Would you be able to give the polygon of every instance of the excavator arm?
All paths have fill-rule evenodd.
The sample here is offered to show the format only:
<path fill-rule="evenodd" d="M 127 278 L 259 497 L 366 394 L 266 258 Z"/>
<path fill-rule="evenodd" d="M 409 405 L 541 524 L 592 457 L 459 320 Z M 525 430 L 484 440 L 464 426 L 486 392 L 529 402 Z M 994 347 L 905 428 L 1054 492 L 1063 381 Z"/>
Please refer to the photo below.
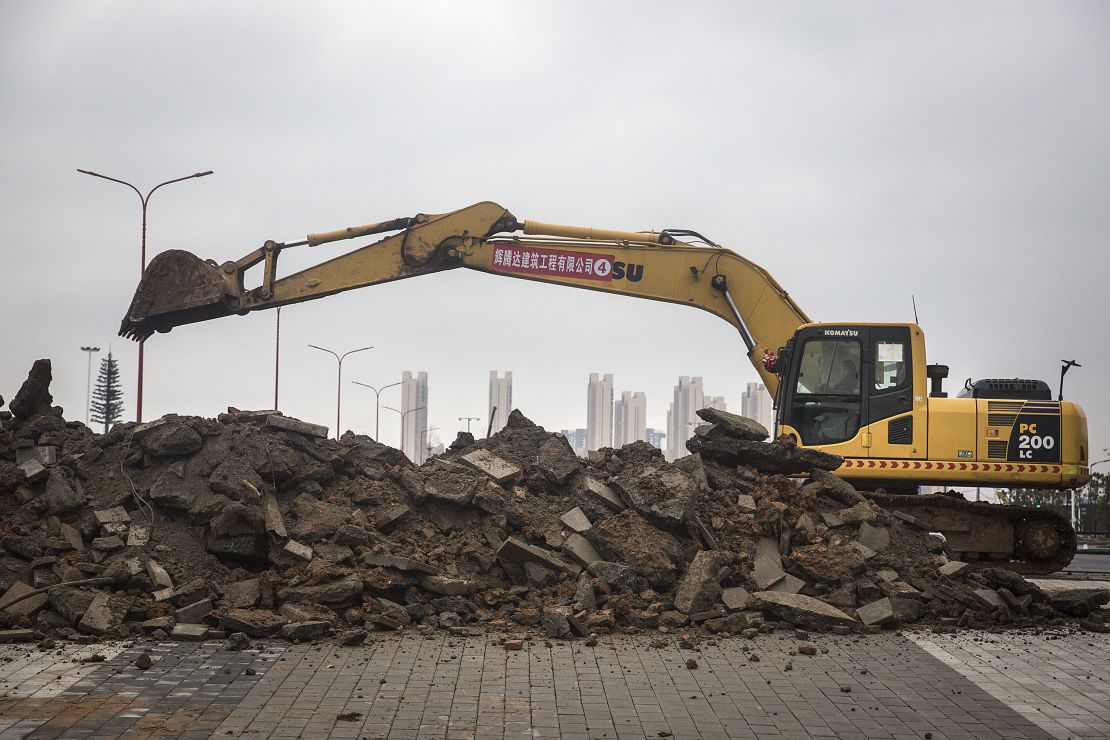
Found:
<path fill-rule="evenodd" d="M 457 268 L 467 268 L 500 275 L 688 305 L 713 313 L 734 326 L 744 340 L 749 358 L 771 394 L 777 392 L 778 378 L 774 371 L 774 354 L 809 318 L 765 270 L 737 254 L 688 231 L 630 232 L 555 225 L 532 221 L 520 222 L 499 204 L 482 202 L 448 214 L 420 215 L 308 236 L 304 241 L 288 244 L 269 241 L 240 260 L 219 265 L 178 249 L 159 254 L 150 262 L 120 329 L 121 335 L 140 340 L 180 325 L 316 299 L 351 289 Z M 388 233 L 380 240 L 285 277 L 277 278 L 277 262 L 282 250 Z M 245 272 L 262 263 L 262 284 L 254 288 L 245 287 Z M 677 237 L 696 237 L 703 245 L 682 241 Z"/>

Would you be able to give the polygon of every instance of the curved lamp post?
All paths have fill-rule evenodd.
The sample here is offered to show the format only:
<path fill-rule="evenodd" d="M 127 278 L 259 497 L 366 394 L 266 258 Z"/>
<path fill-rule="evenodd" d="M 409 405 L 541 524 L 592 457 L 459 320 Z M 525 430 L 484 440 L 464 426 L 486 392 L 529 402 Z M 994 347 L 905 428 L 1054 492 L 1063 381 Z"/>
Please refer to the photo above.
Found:
<path fill-rule="evenodd" d="M 370 346 L 356 349 L 346 352 L 341 355 L 329 349 L 310 344 L 307 346 L 329 354 L 336 358 L 338 366 L 337 377 L 337 397 L 336 420 L 336 429 L 335 433 L 337 441 L 341 435 L 340 419 L 341 397 L 341 384 L 342 362 L 348 355 L 372 349 L 374 348 Z"/>
<path fill-rule="evenodd" d="M 149 199 L 155 191 L 166 185 L 190 179 L 211 175 L 214 171 L 199 172 L 160 183 L 149 190 L 145 196 L 136 186 L 126 181 L 91 171 L 78 168 L 78 172 L 125 185 L 133 189 L 140 198 L 142 207 L 140 279 L 145 274 L 146 260 L 146 245 L 147 211 Z M 136 419 L 137 423 L 142 421 L 143 390 L 144 340 L 140 340 L 138 354 L 138 366 Z"/>

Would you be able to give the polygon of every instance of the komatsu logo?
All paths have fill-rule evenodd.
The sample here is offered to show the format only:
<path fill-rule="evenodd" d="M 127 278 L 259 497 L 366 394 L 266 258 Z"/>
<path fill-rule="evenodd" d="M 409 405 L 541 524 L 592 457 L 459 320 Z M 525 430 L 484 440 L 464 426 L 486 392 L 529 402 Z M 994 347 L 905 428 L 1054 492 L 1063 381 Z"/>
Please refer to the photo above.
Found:
<path fill-rule="evenodd" d="M 849 337 L 858 337 L 860 331 L 852 329 L 824 329 L 824 336 Z"/>

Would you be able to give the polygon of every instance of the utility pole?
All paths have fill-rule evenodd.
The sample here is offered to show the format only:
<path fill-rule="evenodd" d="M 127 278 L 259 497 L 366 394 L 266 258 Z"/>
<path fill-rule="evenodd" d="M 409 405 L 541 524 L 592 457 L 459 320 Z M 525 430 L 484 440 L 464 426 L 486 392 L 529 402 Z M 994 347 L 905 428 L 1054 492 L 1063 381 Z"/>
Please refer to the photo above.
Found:
<path fill-rule="evenodd" d="M 90 422 L 91 388 L 91 366 L 92 354 L 100 351 L 100 347 L 82 346 L 81 350 L 87 353 L 88 358 L 87 367 L 87 386 L 85 410 L 86 412 L 86 427 Z"/>
<path fill-rule="evenodd" d="M 146 254 L 147 211 L 149 199 L 155 191 L 166 185 L 190 179 L 212 175 L 213 171 L 198 172 L 194 174 L 165 181 L 151 188 L 145 196 L 135 185 L 125 181 L 94 172 L 77 168 L 78 172 L 122 184 L 132 188 L 140 198 L 142 207 L 141 238 L 141 254 L 140 279 L 144 276 L 147 262 Z M 142 423 L 144 350 L 145 340 L 140 340 L 138 352 L 138 373 L 137 388 L 136 421 Z"/>

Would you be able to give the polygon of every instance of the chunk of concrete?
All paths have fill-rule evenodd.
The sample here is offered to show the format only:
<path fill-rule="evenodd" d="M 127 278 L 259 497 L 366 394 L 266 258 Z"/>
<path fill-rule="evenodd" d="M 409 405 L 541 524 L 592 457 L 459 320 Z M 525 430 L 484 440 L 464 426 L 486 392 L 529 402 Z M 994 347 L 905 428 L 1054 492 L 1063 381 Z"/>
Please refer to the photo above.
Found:
<path fill-rule="evenodd" d="M 142 547 L 148 544 L 150 540 L 151 532 L 149 525 L 132 524 L 129 529 L 126 541 L 126 546 L 131 547 Z"/>
<path fill-rule="evenodd" d="M 29 642 L 38 639 L 38 634 L 35 630 L 29 629 L 9 629 L 5 630 L 0 630 L 0 643 Z"/>
<path fill-rule="evenodd" d="M 704 408 L 696 411 L 697 415 L 714 426 L 727 436 L 737 439 L 759 442 L 766 440 L 770 436 L 767 429 L 753 419 L 714 408 Z"/>
<path fill-rule="evenodd" d="M 588 567 L 592 563 L 603 559 L 590 542 L 580 534 L 574 532 L 563 542 L 562 547 L 563 552 L 584 567 Z"/>
<path fill-rule="evenodd" d="M 1006 604 L 995 590 L 983 588 L 974 590 L 973 593 L 980 599 L 992 608 L 1002 607 Z"/>
<path fill-rule="evenodd" d="M 107 594 L 97 593 L 76 626 L 78 630 L 90 634 L 99 636 L 105 634 L 119 624 L 120 620 L 111 608 L 110 598 Z"/>
<path fill-rule="evenodd" d="M 36 483 L 42 480 L 48 476 L 48 471 L 41 461 L 34 459 L 24 461 L 19 465 L 28 483 Z"/>
<path fill-rule="evenodd" d="M 737 502 L 737 506 L 741 513 L 750 514 L 755 514 L 758 509 L 753 496 L 749 494 L 739 494 Z"/>
<path fill-rule="evenodd" d="M 373 512 L 371 517 L 374 523 L 375 528 L 381 531 L 395 523 L 405 516 L 410 512 L 409 506 L 402 504 L 394 504 L 380 507 Z"/>
<path fill-rule="evenodd" d="M 723 589 L 721 593 L 721 601 L 729 611 L 735 612 L 743 610 L 747 608 L 751 597 L 748 591 L 742 587 L 733 587 Z"/>
<path fill-rule="evenodd" d="M 427 575 L 420 578 L 420 585 L 425 590 L 447 596 L 470 595 L 484 588 L 480 582 L 472 579 L 456 578 L 440 575 Z"/>
<path fill-rule="evenodd" d="M 48 515 L 66 514 L 82 508 L 86 503 L 86 497 L 78 482 L 71 485 L 59 468 L 55 468 L 49 474 L 46 486 L 46 492 L 44 498 Z"/>
<path fill-rule="evenodd" d="M 702 550 L 697 553 L 678 585 L 674 597 L 674 605 L 677 610 L 687 615 L 708 610 L 716 603 L 722 592 L 719 580 L 719 572 L 722 566 L 731 560 L 731 553 L 720 551 Z"/>
<path fill-rule="evenodd" d="M 856 612 L 860 621 L 867 625 L 873 625 L 880 626 L 892 622 L 896 619 L 893 606 L 892 601 L 889 597 L 885 597 L 857 608 Z"/>
<path fill-rule="evenodd" d="M 800 627 L 814 629 L 822 629 L 834 626 L 850 626 L 858 624 L 857 620 L 840 610 L 815 598 L 797 593 L 793 594 L 770 591 L 762 591 L 752 595 L 755 606 L 763 611 L 766 617 L 788 621 Z"/>
<path fill-rule="evenodd" d="M 174 615 L 178 623 L 200 623 L 205 616 L 213 609 L 213 602 L 211 598 L 205 598 L 180 608 L 176 610 Z"/>
<path fill-rule="evenodd" d="M 624 503 L 612 488 L 608 485 L 589 476 L 585 478 L 585 490 L 587 494 L 600 503 L 618 512 L 622 511 L 626 508 Z"/>
<path fill-rule="evenodd" d="M 152 584 L 159 590 L 173 587 L 173 582 L 168 572 L 164 567 L 154 560 L 151 559 L 146 561 L 146 570 Z"/>
<path fill-rule="evenodd" d="M 171 633 L 171 637 L 176 640 L 197 642 L 205 640 L 208 636 L 210 630 L 206 625 L 200 624 L 176 624 Z"/>
<path fill-rule="evenodd" d="M 384 554 L 366 553 L 359 558 L 364 563 L 369 566 L 390 568 L 407 572 L 416 572 L 431 575 L 440 575 L 441 571 L 433 566 L 415 559 Z"/>
<path fill-rule="evenodd" d="M 943 576 L 952 577 L 964 571 L 969 565 L 965 562 L 953 560 L 938 568 L 938 573 Z"/>
<path fill-rule="evenodd" d="M 588 517 L 579 506 L 574 508 L 562 515 L 559 519 L 566 527 L 574 532 L 579 533 L 589 530 L 593 525 Z"/>
<path fill-rule="evenodd" d="M 895 518 L 913 527 L 923 531 L 932 531 L 933 527 L 926 522 L 914 516 L 901 511 L 895 511 L 891 513 Z"/>
<path fill-rule="evenodd" d="M 283 601 L 331 604 L 344 602 L 361 594 L 364 587 L 362 579 L 358 576 L 352 574 L 341 579 L 318 585 L 289 587 L 281 589 L 276 596 Z"/>
<path fill-rule="evenodd" d="M 329 622 L 325 621 L 309 621 L 287 624 L 281 627 L 280 636 L 289 641 L 307 641 L 321 638 L 329 634 L 331 626 Z"/>
<path fill-rule="evenodd" d="M 286 617 L 274 613 L 268 610 L 244 608 L 235 608 L 229 610 L 219 618 L 220 626 L 229 632 L 242 632 L 252 637 L 259 638 L 269 637 L 289 621 Z"/>
<path fill-rule="evenodd" d="M 284 519 L 275 496 L 271 493 L 265 493 L 262 498 L 261 503 L 261 507 L 266 531 L 282 538 L 287 537 L 288 534 Z"/>
<path fill-rule="evenodd" d="M 876 552 L 882 552 L 888 548 L 890 543 L 890 536 L 889 529 L 885 526 L 875 526 L 866 522 L 861 522 L 857 539 L 858 542 Z"/>
<path fill-rule="evenodd" d="M 514 537 L 508 537 L 497 551 L 498 557 L 508 562 L 520 565 L 528 561 L 533 561 L 558 572 L 565 572 L 569 575 L 576 576 L 581 572 L 582 567 L 567 561 L 555 554 L 536 546 L 531 545 Z"/>
<path fill-rule="evenodd" d="M 115 523 L 131 523 L 131 517 L 123 506 L 117 506 L 106 509 L 93 511 L 97 523 L 101 525 Z"/>
<path fill-rule="evenodd" d="M 32 460 L 36 460 L 43 465 L 51 465 L 57 463 L 57 446 L 53 445 L 34 445 L 30 447 L 16 449 L 16 464 L 21 465 L 25 462 Z"/>
<path fill-rule="evenodd" d="M 460 456 L 462 460 L 479 471 L 484 473 L 500 484 L 519 478 L 522 469 L 512 463 L 484 449 L 477 449 Z"/>
<path fill-rule="evenodd" d="M 43 593 L 23 599 L 17 603 L 13 603 L 17 599 L 36 589 L 20 581 L 14 581 L 0 599 L 0 610 L 9 614 L 30 616 L 45 606 L 49 598 L 47 594 Z"/>
<path fill-rule="evenodd" d="M 306 422 L 290 417 L 283 416 L 275 414 L 266 418 L 266 426 L 276 429 L 293 432 L 311 437 L 322 438 L 327 438 L 329 430 L 327 426 L 314 424 Z"/>
<path fill-rule="evenodd" d="M 306 564 L 312 560 L 313 554 L 313 549 L 309 546 L 291 539 L 285 545 L 282 549 L 283 553 L 296 561 Z"/>
<path fill-rule="evenodd" d="M 261 581 L 257 578 L 253 578 L 221 586 L 223 598 L 229 608 L 249 608 L 254 606 L 259 602 L 261 595 Z"/>
<path fill-rule="evenodd" d="M 757 541 L 756 546 L 755 556 L 750 577 L 759 589 L 765 589 L 785 575 L 782 565 L 778 539 L 771 537 L 762 537 Z"/>

